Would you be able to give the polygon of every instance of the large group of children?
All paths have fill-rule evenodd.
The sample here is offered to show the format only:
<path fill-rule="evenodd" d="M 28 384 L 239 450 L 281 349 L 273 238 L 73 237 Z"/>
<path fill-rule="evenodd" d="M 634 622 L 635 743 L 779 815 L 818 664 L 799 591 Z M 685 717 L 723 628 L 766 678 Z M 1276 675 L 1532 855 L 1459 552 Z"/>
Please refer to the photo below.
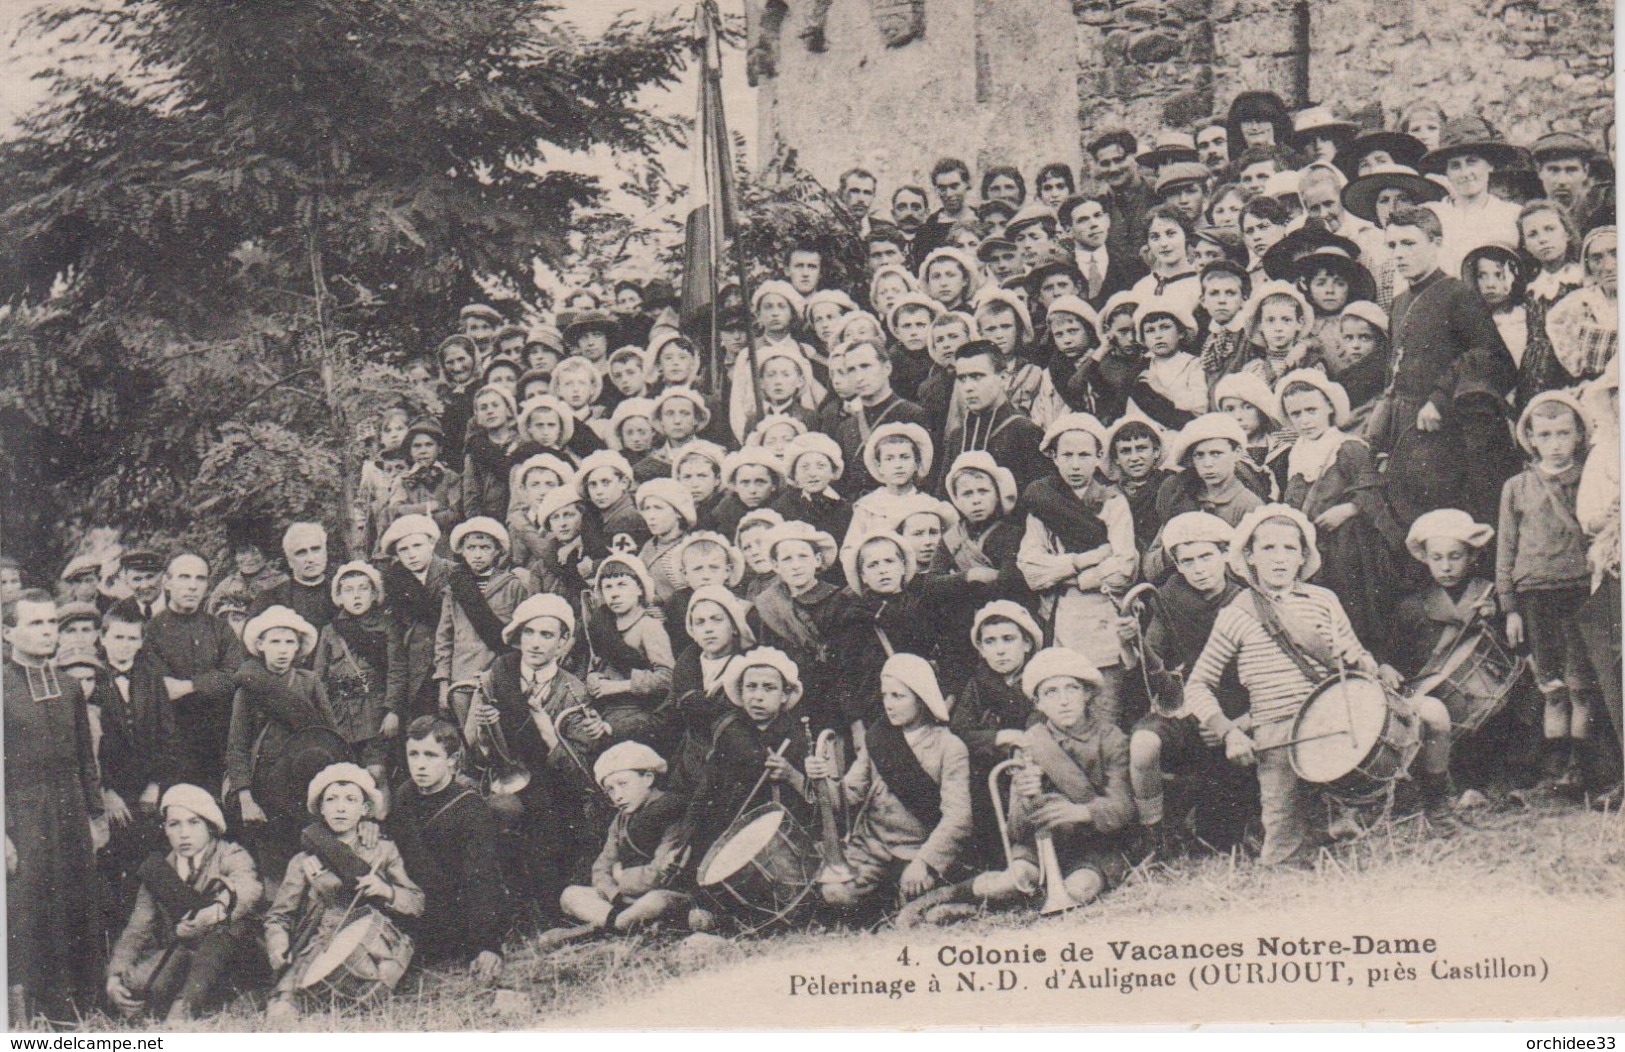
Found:
<path fill-rule="evenodd" d="M 1088 174 L 1046 165 L 1031 199 L 1019 170 L 989 168 L 976 195 L 965 163 L 941 160 L 924 188 L 896 186 L 883 217 L 870 172 L 841 177 L 841 214 L 867 245 L 869 272 L 858 288 L 830 287 L 820 245 L 784 245 L 782 275 L 722 289 L 714 332 L 684 332 L 663 281 L 571 293 L 552 324 L 523 329 L 490 305 L 470 304 L 433 359 L 440 411 L 384 410 L 343 524 L 227 522 L 228 555 L 139 549 L 69 561 L 54 595 L 25 581 L 37 562 L 2 559 L 8 953 L 13 1021 L 35 1011 L 60 1022 L 97 1007 L 180 1020 L 213 1010 L 232 989 L 258 987 L 273 1023 L 298 1013 L 307 969 L 359 910 L 384 915 L 413 941 L 417 961 L 499 978 L 509 937 L 570 938 L 648 928 L 729 932 L 761 926 L 703 879 L 706 858 L 753 809 L 772 804 L 821 848 L 801 917 L 928 924 L 1037 903 L 1042 885 L 1089 903 L 1144 860 L 1235 849 L 1268 865 L 1310 865 L 1327 838 L 1359 834 L 1361 808 L 1324 793 L 1293 764 L 1295 723 L 1323 680 L 1350 675 L 1379 684 L 1418 737 L 1387 798 L 1439 835 L 1471 835 L 1471 809 L 1536 794 L 1618 808 L 1620 771 L 1617 263 L 1610 160 L 1593 143 L 1561 130 L 1514 148 L 1480 119 L 1415 106 L 1391 129 L 1362 129 L 1318 107 L 1294 115 L 1269 92 L 1244 92 L 1223 117 L 1143 143 L 1121 128 L 1091 138 Z M 1463 734 L 1447 705 L 1415 684 L 1472 631 L 1529 663 L 1504 708 Z"/>

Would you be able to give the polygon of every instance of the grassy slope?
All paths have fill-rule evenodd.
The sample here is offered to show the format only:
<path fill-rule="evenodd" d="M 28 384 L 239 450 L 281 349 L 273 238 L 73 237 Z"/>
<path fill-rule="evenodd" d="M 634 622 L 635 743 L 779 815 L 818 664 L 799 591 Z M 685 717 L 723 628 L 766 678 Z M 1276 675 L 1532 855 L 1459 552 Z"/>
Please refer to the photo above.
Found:
<path fill-rule="evenodd" d="M 1274 871 L 1228 857 L 1189 860 L 1139 871 L 1122 887 L 1095 904 L 1056 919 L 1007 914 L 991 916 L 954 928 L 954 939 L 1026 929 L 1054 933 L 1088 924 L 1200 918 L 1267 911 L 1352 909 L 1404 895 L 1454 895 L 1469 887 L 1475 895 L 1505 901 L 1620 902 L 1625 896 L 1625 819 L 1546 804 L 1491 813 L 1475 812 L 1476 830 L 1449 840 L 1426 838 L 1411 823 L 1322 854 L 1315 871 Z M 504 993 L 495 994 L 456 974 L 413 972 L 391 1000 L 371 1011 L 347 1010 L 305 1016 L 300 1029 L 410 1031 L 608 1025 L 615 1008 L 656 996 L 675 980 L 746 964 L 764 966 L 814 952 L 839 937 L 854 955 L 902 943 L 904 934 L 881 932 L 800 932 L 753 940 L 630 937 L 577 944 L 541 954 L 529 941 L 509 948 Z M 246 1000 L 190 1029 L 213 1031 L 258 1030 L 264 1017 Z M 89 1030 L 123 1030 L 118 1022 L 98 1016 L 86 1022 Z"/>

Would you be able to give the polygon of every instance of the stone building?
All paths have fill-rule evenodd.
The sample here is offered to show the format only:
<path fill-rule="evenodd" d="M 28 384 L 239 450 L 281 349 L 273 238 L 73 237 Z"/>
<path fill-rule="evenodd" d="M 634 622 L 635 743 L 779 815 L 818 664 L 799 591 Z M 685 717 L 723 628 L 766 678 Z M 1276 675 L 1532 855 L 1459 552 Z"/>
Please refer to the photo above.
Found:
<path fill-rule="evenodd" d="M 959 155 L 976 170 L 995 162 L 1014 163 L 1029 175 L 1047 161 L 1079 162 L 1088 132 L 1121 122 L 1148 132 L 1164 126 L 1183 129 L 1224 108 L 1243 89 L 1271 88 L 1294 106 L 1308 100 L 1393 120 L 1414 99 L 1432 97 L 1450 114 L 1477 110 L 1516 142 L 1528 142 L 1551 125 L 1587 134 L 1600 144 L 1614 117 L 1613 4 L 1607 0 L 747 0 L 751 77 L 758 89 L 759 157 L 788 153 L 830 187 L 843 169 L 858 163 L 880 174 L 883 192 L 905 182 L 922 183 L 936 156 Z"/>

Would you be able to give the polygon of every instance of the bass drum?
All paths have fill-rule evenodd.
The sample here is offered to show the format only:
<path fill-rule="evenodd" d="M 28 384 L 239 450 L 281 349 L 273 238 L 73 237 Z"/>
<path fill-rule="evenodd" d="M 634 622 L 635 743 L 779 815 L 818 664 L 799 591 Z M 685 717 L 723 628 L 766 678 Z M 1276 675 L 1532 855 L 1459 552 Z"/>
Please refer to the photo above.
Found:
<path fill-rule="evenodd" d="M 720 910 L 738 921 L 748 934 L 793 922 L 803 909 L 815 903 L 810 896 L 822 861 L 813 836 L 781 804 L 767 803 L 741 816 L 717 839 L 702 860 L 696 876 L 700 892 Z"/>
<path fill-rule="evenodd" d="M 1420 722 L 1407 705 L 1377 680 L 1358 674 L 1348 674 L 1327 680 L 1314 690 L 1295 719 L 1291 732 L 1290 761 L 1295 772 L 1303 781 L 1322 785 L 1327 792 L 1349 803 L 1364 803 L 1385 794 L 1393 782 L 1406 773 L 1420 748 Z"/>

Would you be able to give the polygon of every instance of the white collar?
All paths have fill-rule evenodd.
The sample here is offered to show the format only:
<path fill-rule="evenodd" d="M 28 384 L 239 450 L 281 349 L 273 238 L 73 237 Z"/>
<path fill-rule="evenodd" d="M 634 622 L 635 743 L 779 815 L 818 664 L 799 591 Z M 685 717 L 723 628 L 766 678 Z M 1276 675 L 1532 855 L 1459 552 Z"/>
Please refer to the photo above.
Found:
<path fill-rule="evenodd" d="M 1295 440 L 1288 453 L 1288 476 L 1300 476 L 1311 485 L 1320 479 L 1329 465 L 1333 463 L 1342 445 L 1353 440 L 1355 436 L 1329 426 L 1321 436 L 1313 440 L 1307 440 L 1300 437 Z"/>
<path fill-rule="evenodd" d="M 1562 285 L 1579 285 L 1583 283 L 1583 274 L 1578 263 L 1568 262 L 1554 272 L 1542 268 L 1536 277 L 1530 281 L 1527 287 L 1529 293 L 1548 300 L 1555 299 Z"/>

